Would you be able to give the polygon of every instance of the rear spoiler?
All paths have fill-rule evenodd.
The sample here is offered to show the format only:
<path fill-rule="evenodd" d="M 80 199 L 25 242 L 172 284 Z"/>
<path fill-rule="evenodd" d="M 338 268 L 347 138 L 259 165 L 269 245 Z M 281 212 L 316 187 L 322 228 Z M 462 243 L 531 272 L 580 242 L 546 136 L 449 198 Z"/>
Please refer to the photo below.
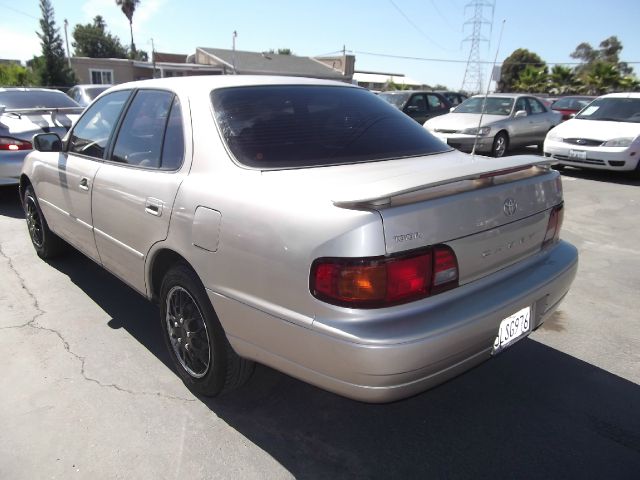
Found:
<path fill-rule="evenodd" d="M 21 114 L 59 113 L 64 113 L 66 112 L 71 113 L 84 110 L 82 106 L 75 107 L 57 107 L 53 108 L 47 107 L 25 108 L 13 109 L 15 108 L 7 108 L 0 104 L 0 115 L 12 113 Z"/>
<path fill-rule="evenodd" d="M 530 156 L 524 164 L 502 169 L 485 171 L 466 175 L 437 180 L 408 188 L 388 191 L 375 196 L 333 200 L 333 204 L 338 207 L 357 210 L 368 209 L 380 209 L 407 204 L 430 199 L 443 197 L 500 184 L 544 174 L 549 172 L 554 161 L 550 158 L 539 157 L 539 160 L 529 160 L 536 157 Z"/>

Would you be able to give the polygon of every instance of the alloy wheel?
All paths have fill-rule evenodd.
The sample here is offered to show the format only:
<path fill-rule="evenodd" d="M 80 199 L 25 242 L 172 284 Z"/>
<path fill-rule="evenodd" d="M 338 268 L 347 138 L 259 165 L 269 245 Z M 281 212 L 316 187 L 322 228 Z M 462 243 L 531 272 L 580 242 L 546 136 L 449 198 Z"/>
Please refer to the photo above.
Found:
<path fill-rule="evenodd" d="M 28 195 L 26 198 L 25 207 L 25 213 L 28 230 L 32 241 L 37 248 L 41 248 L 43 245 L 44 237 L 41 219 L 35 200 L 32 196 Z"/>

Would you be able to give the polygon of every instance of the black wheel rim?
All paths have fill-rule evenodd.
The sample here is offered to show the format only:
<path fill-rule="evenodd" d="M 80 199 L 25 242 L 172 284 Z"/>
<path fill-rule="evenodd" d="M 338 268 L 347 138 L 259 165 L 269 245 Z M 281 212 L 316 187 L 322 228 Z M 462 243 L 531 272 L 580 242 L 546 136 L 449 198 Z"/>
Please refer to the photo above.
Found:
<path fill-rule="evenodd" d="M 211 355 L 210 340 L 205 322 L 201 312 L 193 298 L 186 289 L 179 286 L 173 286 L 166 297 L 166 326 L 173 351 L 183 369 L 191 376 L 195 378 L 201 378 L 206 375 L 209 370 L 211 362 Z"/>
<path fill-rule="evenodd" d="M 28 229 L 32 241 L 35 246 L 39 248 L 43 246 L 44 239 L 41 218 L 34 198 L 30 195 L 26 197 L 25 208 L 25 212 Z"/>

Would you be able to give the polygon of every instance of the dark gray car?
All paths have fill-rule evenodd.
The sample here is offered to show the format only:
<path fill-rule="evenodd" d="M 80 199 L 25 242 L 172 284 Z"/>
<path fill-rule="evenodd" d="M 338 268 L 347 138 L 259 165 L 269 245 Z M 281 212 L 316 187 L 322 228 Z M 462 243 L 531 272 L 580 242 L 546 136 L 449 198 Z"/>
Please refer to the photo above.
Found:
<path fill-rule="evenodd" d="M 437 92 L 423 91 L 393 91 L 391 92 L 382 92 L 378 96 L 399 109 L 421 124 L 432 118 L 449 113 L 452 105 L 443 94 Z"/>

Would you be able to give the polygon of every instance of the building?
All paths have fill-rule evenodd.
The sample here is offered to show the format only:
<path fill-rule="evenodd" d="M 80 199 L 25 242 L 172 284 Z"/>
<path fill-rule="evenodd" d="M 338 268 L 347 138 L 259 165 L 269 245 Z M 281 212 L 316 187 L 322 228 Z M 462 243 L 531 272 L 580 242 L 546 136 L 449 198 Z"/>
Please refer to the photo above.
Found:
<path fill-rule="evenodd" d="M 151 63 L 127 59 L 71 57 L 71 66 L 79 82 L 83 84 L 113 84 L 145 79 L 193 75 L 222 75 L 226 74 L 255 75 L 277 75 L 309 77 L 351 82 L 353 74 L 354 57 L 349 55 L 320 59 L 290 55 L 260 52 L 253 52 L 199 47 L 193 55 L 153 52 Z"/>
<path fill-rule="evenodd" d="M 420 89 L 426 86 L 423 83 L 405 76 L 404 74 L 361 71 L 355 71 L 353 75 L 353 81 L 359 86 L 375 91 L 382 91 L 391 83 L 412 89 Z"/>

